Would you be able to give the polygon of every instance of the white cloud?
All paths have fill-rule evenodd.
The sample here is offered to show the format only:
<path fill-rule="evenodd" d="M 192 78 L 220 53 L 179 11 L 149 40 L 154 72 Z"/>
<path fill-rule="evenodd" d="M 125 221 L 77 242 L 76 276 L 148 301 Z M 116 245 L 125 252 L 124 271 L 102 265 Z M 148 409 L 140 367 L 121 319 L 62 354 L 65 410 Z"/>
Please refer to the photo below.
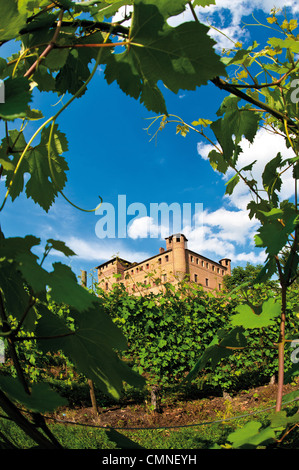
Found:
<path fill-rule="evenodd" d="M 129 237 L 133 239 L 142 238 L 146 238 L 151 236 L 154 238 L 160 238 L 158 237 L 164 238 L 170 235 L 169 231 L 169 227 L 161 225 L 155 223 L 153 217 L 145 216 L 147 217 L 143 217 L 135 218 L 132 222 L 128 227 L 127 231 Z"/>
<path fill-rule="evenodd" d="M 203 216 L 204 229 L 199 233 L 189 232 L 189 239 L 193 249 L 201 252 L 214 253 L 224 257 L 229 257 L 235 262 L 243 262 L 262 263 L 266 257 L 264 251 L 254 251 L 254 235 L 259 225 L 257 219 L 250 219 L 247 207 L 252 198 L 248 188 L 242 180 L 235 188 L 232 195 L 224 195 L 224 202 L 229 205 L 212 212 L 204 211 Z M 292 150 L 287 148 L 283 137 L 269 132 L 264 129 L 260 129 L 251 145 L 245 138 L 240 143 L 242 151 L 236 168 L 240 169 L 256 160 L 252 170 L 252 176 L 258 183 L 258 187 L 262 188 L 262 174 L 266 164 L 280 152 L 283 159 L 294 156 Z M 279 195 L 282 200 L 292 198 L 294 191 L 291 169 L 282 174 L 282 187 Z M 208 154 L 214 147 L 210 144 L 199 142 L 197 146 L 198 153 L 203 160 L 208 160 Z M 235 174 L 234 170 L 229 170 L 222 178 L 226 182 Z"/>
<path fill-rule="evenodd" d="M 239 144 L 243 152 L 239 156 L 238 162 L 236 166 L 238 170 L 250 164 L 256 160 L 251 172 L 252 178 L 256 180 L 259 190 L 262 186 L 262 174 L 266 165 L 271 159 L 275 158 L 279 151 L 284 159 L 295 157 L 292 149 L 286 147 L 284 137 L 270 132 L 265 129 L 260 129 L 257 133 L 255 138 L 252 144 L 243 138 Z M 249 202 L 252 198 L 249 189 L 243 181 L 240 181 L 234 190 L 233 194 L 224 196 L 229 205 L 240 210 L 245 211 Z M 291 169 L 281 175 L 282 181 L 282 186 L 279 195 L 282 199 L 286 199 L 291 198 L 294 193 L 294 187 Z M 203 160 L 208 160 L 208 154 L 214 147 L 210 144 L 205 144 L 199 141 L 197 148 L 198 153 Z M 234 169 L 229 169 L 223 178 L 226 183 L 235 173 Z"/>
<path fill-rule="evenodd" d="M 151 256 L 148 252 L 136 252 L 138 251 L 128 249 L 125 245 L 118 240 L 100 241 L 102 242 L 91 241 L 87 241 L 75 236 L 70 236 L 72 237 L 64 238 L 65 244 L 77 254 L 76 258 L 87 261 L 91 261 L 95 263 L 95 265 L 108 260 L 116 256 L 118 256 L 129 261 L 141 261 Z M 52 255 L 59 256 L 63 256 L 63 255 L 53 250 Z"/>
<path fill-rule="evenodd" d="M 196 13 L 200 21 L 204 24 L 211 27 L 209 34 L 217 43 L 215 47 L 219 52 L 224 48 L 232 48 L 234 42 L 245 42 L 249 37 L 249 33 L 248 29 L 243 28 L 244 24 L 241 19 L 250 15 L 256 10 L 260 10 L 269 15 L 273 8 L 290 8 L 290 15 L 295 15 L 299 13 L 299 3 L 292 0 L 265 0 L 261 2 L 258 0 L 217 0 L 216 5 L 212 5 L 204 7 L 199 6 L 195 8 Z M 189 8 L 188 8 L 183 14 L 173 17 L 168 20 L 169 24 L 174 27 L 185 21 L 193 21 L 193 17 Z M 215 28 L 220 29 L 218 32 Z"/>

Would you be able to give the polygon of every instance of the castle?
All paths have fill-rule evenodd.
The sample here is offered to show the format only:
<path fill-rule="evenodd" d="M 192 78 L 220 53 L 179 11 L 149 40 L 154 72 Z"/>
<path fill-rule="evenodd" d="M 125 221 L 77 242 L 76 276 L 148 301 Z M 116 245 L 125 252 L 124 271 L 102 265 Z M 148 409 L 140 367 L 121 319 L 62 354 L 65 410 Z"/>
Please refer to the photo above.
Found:
<path fill-rule="evenodd" d="M 190 281 L 201 285 L 205 291 L 213 291 L 222 289 L 223 275 L 231 275 L 231 260 L 227 258 L 223 258 L 218 262 L 213 261 L 188 249 L 186 237 L 182 234 L 175 234 L 166 238 L 166 249 L 160 248 L 159 253 L 139 263 L 134 262 L 132 263 L 123 259 L 116 257 L 96 267 L 98 274 L 98 281 L 100 286 L 105 290 L 109 291 L 112 287 L 114 283 L 123 283 L 129 293 L 138 295 L 143 291 L 156 293 L 161 290 L 161 285 L 167 282 L 175 284 L 187 276 Z M 146 284 L 146 289 L 139 284 Z"/>

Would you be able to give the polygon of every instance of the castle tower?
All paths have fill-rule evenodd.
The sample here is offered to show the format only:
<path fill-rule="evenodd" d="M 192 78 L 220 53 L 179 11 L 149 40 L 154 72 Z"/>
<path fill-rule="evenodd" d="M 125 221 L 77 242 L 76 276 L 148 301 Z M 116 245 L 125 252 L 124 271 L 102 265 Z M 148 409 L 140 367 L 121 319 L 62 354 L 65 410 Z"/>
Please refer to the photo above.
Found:
<path fill-rule="evenodd" d="M 184 279 L 183 278 L 187 272 L 186 252 L 187 246 L 187 241 L 186 237 L 182 234 L 174 234 L 167 238 L 166 239 L 166 250 L 172 249 L 173 255 L 173 265 L 174 275 L 180 279 Z"/>
<path fill-rule="evenodd" d="M 227 270 L 225 274 L 231 275 L 231 260 L 227 258 L 224 258 L 220 260 L 219 263 L 223 266 L 227 268 Z"/>

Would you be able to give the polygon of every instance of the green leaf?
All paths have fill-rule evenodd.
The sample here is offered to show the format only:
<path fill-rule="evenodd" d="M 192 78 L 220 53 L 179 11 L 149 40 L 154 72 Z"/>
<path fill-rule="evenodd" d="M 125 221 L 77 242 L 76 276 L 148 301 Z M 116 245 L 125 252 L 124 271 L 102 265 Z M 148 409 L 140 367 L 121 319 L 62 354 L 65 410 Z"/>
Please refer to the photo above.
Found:
<path fill-rule="evenodd" d="M 192 6 L 193 4 L 194 8 L 196 6 L 200 6 L 204 7 L 212 4 L 214 5 L 216 4 L 215 0 L 193 0 Z"/>
<path fill-rule="evenodd" d="M 50 127 L 44 128 L 41 134 L 41 139 L 40 144 L 33 148 L 28 154 L 26 158 L 28 165 L 28 170 L 30 174 L 30 178 L 26 185 L 26 195 L 31 198 L 37 203 L 47 212 L 56 198 L 58 191 L 62 190 L 67 180 L 66 173 L 68 166 L 64 158 L 61 154 L 69 149 L 65 135 L 58 130 L 58 126 L 55 124 L 50 149 L 50 155 L 51 169 L 49 164 L 48 153 Z"/>
<path fill-rule="evenodd" d="M 118 399 L 123 388 L 123 381 L 135 386 L 144 386 L 144 379 L 129 368 L 125 363 L 120 360 L 115 352 L 115 349 L 121 350 L 127 346 L 126 341 L 122 333 L 114 324 L 111 319 L 103 310 L 97 301 L 97 305 L 84 313 L 71 310 L 71 315 L 75 319 L 76 327 L 76 331 L 72 332 L 66 328 L 63 322 L 49 311 L 42 316 L 37 327 L 36 334 L 41 337 L 47 335 L 51 332 L 52 339 L 42 340 L 39 341 L 39 347 L 44 351 L 53 351 L 62 350 L 74 363 L 79 373 L 83 374 L 90 379 L 105 393 L 109 394 L 116 399 Z M 96 300 L 98 298 L 88 294 Z"/>
<path fill-rule="evenodd" d="M 11 315 L 15 318 L 19 320 L 21 319 L 27 306 L 28 306 L 30 301 L 30 297 L 28 292 L 25 288 L 25 281 L 21 274 L 17 269 L 16 264 L 11 263 L 7 263 L 2 261 L 0 264 L 1 267 L 0 272 L 0 287 L 4 301 L 4 306 L 6 311 L 8 315 Z"/>
<path fill-rule="evenodd" d="M 295 376 L 296 378 L 299 374 L 299 363 L 293 363 L 291 367 L 285 372 L 284 379 L 284 383 L 287 384 L 293 381 Z"/>
<path fill-rule="evenodd" d="M 290 49 L 294 54 L 299 53 L 299 41 L 294 38 L 282 39 L 276 37 L 274 38 L 270 38 L 268 42 L 272 47 L 277 48 L 285 48 Z"/>
<path fill-rule="evenodd" d="M 211 367 L 214 369 L 221 359 L 229 356 L 234 353 L 234 347 L 244 347 L 247 342 L 245 337 L 243 333 L 243 329 L 238 326 L 230 331 L 228 332 L 225 330 L 220 330 L 206 349 L 203 354 L 189 373 L 185 380 L 189 381 L 193 379 L 198 373 L 201 370 L 211 361 Z"/>
<path fill-rule="evenodd" d="M 52 71 L 57 71 L 61 69 L 65 64 L 67 60 L 69 54 L 69 50 L 68 48 L 62 49 L 55 49 L 54 47 L 48 55 L 43 63 L 44 65 Z"/>
<path fill-rule="evenodd" d="M 37 256 L 30 252 L 27 252 L 16 256 L 16 260 L 18 263 L 18 269 L 22 274 L 23 277 L 33 290 L 37 294 L 41 292 L 45 292 L 47 284 L 49 281 L 49 277 L 48 272 L 43 269 L 37 262 L 38 258 Z"/>
<path fill-rule="evenodd" d="M 253 284 L 257 284 L 265 282 L 271 278 L 274 273 L 275 273 L 277 268 L 275 259 L 274 257 L 269 259 L 268 260 L 259 273 L 253 282 Z"/>
<path fill-rule="evenodd" d="M 223 150 L 225 160 L 228 161 L 235 155 L 236 156 L 241 150 L 238 146 L 243 136 L 251 143 L 252 143 L 258 129 L 260 118 L 260 114 L 256 112 L 251 111 L 247 105 L 241 109 L 238 106 L 240 99 L 234 96 L 227 96 L 224 100 L 217 113 L 218 116 L 224 115 L 224 117 L 214 122 L 210 126 L 214 133 Z"/>
<path fill-rule="evenodd" d="M 211 165 L 213 169 L 225 174 L 229 166 L 228 162 L 226 162 L 222 154 L 213 149 L 210 152 L 208 155 L 209 160 Z"/>
<path fill-rule="evenodd" d="M 13 400 L 23 405 L 28 409 L 35 412 L 51 412 L 60 406 L 66 406 L 68 402 L 65 398 L 61 397 L 45 383 L 39 383 L 31 385 L 31 395 L 27 394 L 19 380 L 8 376 L 0 375 L 0 388 L 5 393 Z"/>
<path fill-rule="evenodd" d="M 88 310 L 97 299 L 96 297 L 92 295 L 85 289 L 77 283 L 77 280 L 75 275 L 69 267 L 60 263 L 53 263 L 54 270 L 49 273 L 49 284 L 51 288 L 51 298 L 58 303 L 64 303 L 75 308 L 79 311 L 83 311 Z"/>
<path fill-rule="evenodd" d="M 235 174 L 226 184 L 226 189 L 225 194 L 229 194 L 230 195 L 232 194 L 235 187 L 238 183 L 240 180 L 240 176 L 237 174 Z"/>
<path fill-rule="evenodd" d="M 0 41 L 9 40 L 15 38 L 18 34 L 20 30 L 26 23 L 27 15 L 19 11 L 18 6 L 19 1 L 13 0 L 8 1 L 6 0 L 0 0 L 0 9 L 1 13 L 0 20 Z"/>
<path fill-rule="evenodd" d="M 264 188 L 267 191 L 270 201 L 273 201 L 273 203 L 278 203 L 278 197 L 275 191 L 280 191 L 282 183 L 282 181 L 277 170 L 279 168 L 281 168 L 282 162 L 282 157 L 279 151 L 276 157 L 269 162 L 267 164 L 262 175 L 262 179 Z"/>
<path fill-rule="evenodd" d="M 106 79 L 109 84 L 116 80 L 122 90 L 127 94 L 137 99 L 141 96 L 144 86 L 157 86 L 158 81 L 162 81 L 167 88 L 176 93 L 181 89 L 194 90 L 198 85 L 206 84 L 208 80 L 216 76 L 225 74 L 225 69 L 213 48 L 214 42 L 208 35 L 208 28 L 200 23 L 192 22 L 182 24 L 175 28 L 168 26 L 166 22 L 167 18 L 183 11 L 185 7 L 185 1 L 177 0 L 172 2 L 159 0 L 152 4 L 147 0 L 137 0 L 134 4 L 133 18 L 130 33 L 130 43 L 125 52 L 111 55 L 106 67 L 105 74 Z M 147 108 L 156 112 L 165 113 L 165 103 L 153 101 L 151 95 L 145 99 L 143 93 L 143 101 Z"/>
<path fill-rule="evenodd" d="M 228 435 L 228 441 L 232 443 L 232 448 L 255 448 L 260 445 L 268 442 L 275 439 L 275 432 L 272 428 L 268 427 L 264 429 L 261 429 L 262 425 L 260 422 L 255 421 L 251 421 L 242 428 Z"/>
<path fill-rule="evenodd" d="M 26 159 L 23 159 L 15 175 L 14 172 L 19 161 L 21 153 L 22 153 L 26 146 L 26 143 L 23 132 L 19 132 L 15 129 L 8 132 L 9 133 L 8 139 L 4 138 L 2 142 L 0 153 L 1 159 L 5 162 L 3 175 L 5 175 L 6 179 L 5 184 L 8 189 L 9 187 L 9 192 L 12 202 L 23 191 L 24 185 L 24 174 L 29 171 L 28 166 Z M 13 179 L 13 183 L 11 184 L 12 179 Z"/>
<path fill-rule="evenodd" d="M 50 244 L 51 247 L 56 250 L 63 253 L 64 255 L 68 257 L 71 256 L 76 256 L 76 252 L 75 254 L 70 248 L 66 246 L 65 242 L 57 240 L 49 239 L 47 240 L 47 244 Z"/>
<path fill-rule="evenodd" d="M 198 126 L 200 125 L 204 127 L 205 127 L 209 126 L 212 122 L 212 121 L 205 119 L 198 119 L 197 121 L 193 121 L 191 124 L 194 126 Z"/>
<path fill-rule="evenodd" d="M 246 304 L 238 305 L 235 310 L 239 313 L 231 317 L 231 322 L 232 326 L 241 326 L 247 329 L 260 328 L 271 326 L 276 324 L 276 319 L 280 313 L 281 305 L 272 298 L 270 298 L 262 304 L 262 308 L 257 308 L 250 304 Z"/>
<path fill-rule="evenodd" d="M 288 240 L 289 236 L 295 229 L 299 222 L 298 216 L 295 210 L 290 207 L 286 207 L 283 211 L 283 217 L 275 220 L 271 220 L 271 219 L 260 228 L 254 238 L 257 247 L 265 247 L 267 252 L 270 257 L 277 255 L 280 251 L 286 244 Z"/>
<path fill-rule="evenodd" d="M 5 92 L 5 102 L 0 104 L 0 117 L 6 120 L 13 120 L 17 118 L 22 118 L 26 117 L 28 110 L 28 105 L 32 98 L 31 93 L 29 87 L 29 82 L 27 78 L 22 77 L 16 78 L 12 78 L 10 77 L 4 80 Z"/>

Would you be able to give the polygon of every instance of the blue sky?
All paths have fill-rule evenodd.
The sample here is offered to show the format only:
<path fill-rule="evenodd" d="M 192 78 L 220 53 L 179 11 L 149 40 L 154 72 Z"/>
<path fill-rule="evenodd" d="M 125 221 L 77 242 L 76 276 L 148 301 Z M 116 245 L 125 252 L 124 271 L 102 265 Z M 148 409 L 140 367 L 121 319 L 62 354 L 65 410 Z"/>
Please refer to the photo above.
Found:
<path fill-rule="evenodd" d="M 168 125 L 164 131 L 159 133 L 157 140 L 152 140 L 145 129 L 150 123 L 149 118 L 153 117 L 142 105 L 122 93 L 116 84 L 106 85 L 103 70 L 100 67 L 84 96 L 75 102 L 58 119 L 59 129 L 67 135 L 70 150 L 64 155 L 69 165 L 68 181 L 64 191 L 66 195 L 75 204 L 86 209 L 96 208 L 101 195 L 103 202 L 113 204 L 117 215 L 117 203 L 119 194 L 126 197 L 127 206 L 137 202 L 144 204 L 150 217 L 150 203 L 189 204 L 193 210 L 196 203 L 201 203 L 203 226 L 182 228 L 189 241 L 189 248 L 216 261 L 224 257 L 232 258 L 232 266 L 264 262 L 264 252 L 254 249 L 253 236 L 258 224 L 249 220 L 246 208 L 249 193 L 240 184 L 231 198 L 224 197 L 225 183 L 229 178 L 214 172 L 206 158 L 210 148 L 206 141 L 200 140 L 198 134 L 190 133 L 185 138 L 176 134 L 176 125 Z M 101 216 L 93 212 L 87 213 L 75 209 L 60 195 L 47 214 L 31 200 L 22 195 L 12 203 L 9 199 L 1 215 L 1 225 L 6 236 L 23 236 L 30 233 L 42 239 L 43 244 L 48 237 L 62 240 L 77 253 L 77 256 L 66 260 L 56 253 L 50 255 L 46 267 L 51 270 L 51 263 L 58 260 L 71 266 L 78 276 L 82 268 L 91 274 L 95 266 L 117 255 L 130 261 L 140 261 L 157 253 L 160 246 L 164 246 L 165 229 L 158 238 L 145 237 L 145 227 L 150 220 L 145 218 L 134 221 L 126 238 L 99 238 L 95 231 Z M 256 26 L 242 29 L 242 19 L 252 23 L 253 20 L 250 16 L 253 7 L 261 8 L 260 2 L 218 0 L 218 6 L 198 10 L 200 19 L 208 21 L 225 31 L 235 41 L 243 41 L 244 46 L 250 45 L 255 38 L 261 43 L 269 31 Z M 169 113 L 177 115 L 190 122 L 199 118 L 213 119 L 225 95 L 211 84 L 193 92 L 182 91 L 176 95 L 164 89 L 164 93 Z M 256 166 L 261 170 L 267 160 L 274 157 L 279 149 L 287 156 L 283 141 L 260 130 L 252 147 L 242 141 L 243 152 L 241 159 L 251 163 L 258 150 L 261 163 Z M 57 96 L 51 93 L 46 96 L 37 93 L 32 107 L 41 109 L 46 117 L 60 106 Z M 265 23 L 273 4 L 269 1 L 262 2 L 262 10 L 255 11 L 255 16 Z M 293 17 L 298 18 L 299 7 L 293 2 L 274 2 L 277 8 L 284 4 L 292 10 Z M 219 41 L 219 47 L 232 47 L 225 36 L 219 36 L 215 30 L 210 33 Z M 291 197 L 288 174 L 283 187 L 283 196 Z M 4 195 L 4 183 L 0 185 L 0 195 Z M 127 216 L 127 223 L 134 217 Z M 192 19 L 185 13 L 184 19 Z M 175 17 L 173 24 L 181 20 Z"/>

